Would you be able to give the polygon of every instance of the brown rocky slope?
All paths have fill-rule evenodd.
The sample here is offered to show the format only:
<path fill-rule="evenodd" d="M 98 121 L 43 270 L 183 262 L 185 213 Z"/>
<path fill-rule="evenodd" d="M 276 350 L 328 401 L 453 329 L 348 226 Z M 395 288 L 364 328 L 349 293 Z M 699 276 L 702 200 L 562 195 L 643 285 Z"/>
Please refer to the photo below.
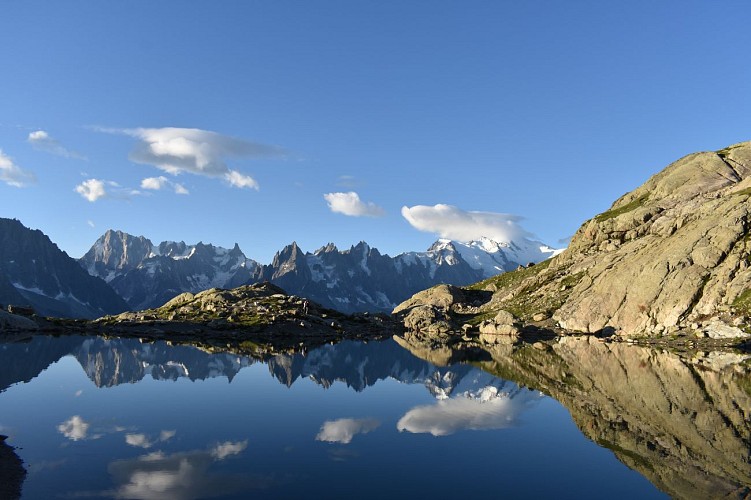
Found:
<path fill-rule="evenodd" d="M 661 337 L 689 329 L 713 338 L 743 337 L 751 307 L 751 219 L 751 142 L 745 142 L 714 152 L 694 153 L 674 162 L 640 187 L 617 200 L 609 210 L 585 222 L 575 234 L 568 249 L 558 256 L 541 264 L 495 277 L 465 289 L 446 292 L 455 297 L 449 304 L 433 304 L 428 292 L 422 292 L 395 309 L 410 322 L 410 315 L 434 316 L 445 325 L 468 328 L 477 324 L 489 334 L 514 331 L 506 327 L 511 323 L 532 324 L 585 333 L 609 332 L 626 337 Z M 512 313 L 514 320 L 502 313 L 502 322 L 493 323 L 500 310 Z M 470 300 L 461 299 L 460 295 L 470 295 Z"/>

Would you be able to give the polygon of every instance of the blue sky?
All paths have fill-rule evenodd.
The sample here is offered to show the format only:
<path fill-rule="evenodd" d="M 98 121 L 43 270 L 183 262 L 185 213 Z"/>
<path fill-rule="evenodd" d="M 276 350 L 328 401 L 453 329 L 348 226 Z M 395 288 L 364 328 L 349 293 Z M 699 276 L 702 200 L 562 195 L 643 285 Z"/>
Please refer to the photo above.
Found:
<path fill-rule="evenodd" d="M 556 246 L 586 220 L 677 158 L 697 150 L 713 150 L 751 138 L 751 69 L 747 63 L 751 34 L 747 27 L 751 6 L 746 2 L 616 2 L 274 1 L 131 1 L 127 2 L 7 0 L 0 5 L 0 214 L 46 232 L 64 251 L 77 258 L 109 227 L 160 240 L 204 241 L 228 247 L 237 242 L 249 257 L 268 263 L 277 249 L 294 240 L 310 251 L 331 241 L 344 248 L 363 240 L 389 254 L 426 249 L 439 234 L 452 236 L 457 224 L 472 227 L 479 215 Z M 453 205 L 449 212 L 432 209 L 415 227 L 402 215 L 403 207 Z"/>

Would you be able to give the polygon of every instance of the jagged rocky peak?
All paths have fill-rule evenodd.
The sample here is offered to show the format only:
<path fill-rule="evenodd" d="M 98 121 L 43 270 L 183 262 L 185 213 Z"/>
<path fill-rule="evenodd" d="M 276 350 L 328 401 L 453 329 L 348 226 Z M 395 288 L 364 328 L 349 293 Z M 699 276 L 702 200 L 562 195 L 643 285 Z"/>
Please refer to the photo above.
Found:
<path fill-rule="evenodd" d="M 119 230 L 108 230 L 100 237 L 86 254 L 81 259 L 90 268 L 97 263 L 108 269 L 129 269 L 137 267 L 142 260 L 152 254 L 154 246 L 150 240 L 142 236 L 133 236 Z M 95 271 L 90 274 L 99 274 Z"/>
<path fill-rule="evenodd" d="M 305 254 L 294 240 L 292 243 L 286 246 L 280 251 L 275 254 L 272 264 L 272 267 L 276 269 L 275 275 L 280 276 L 296 269 L 298 269 L 305 259 Z"/>
<path fill-rule="evenodd" d="M 366 256 L 369 252 L 371 247 L 370 246 L 367 242 L 361 240 L 361 241 L 354 245 L 350 248 L 350 252 L 355 252 L 360 253 Z"/>
<path fill-rule="evenodd" d="M 453 241 L 448 239 L 439 239 L 432 244 L 427 250 L 428 252 L 451 251 L 455 252 L 456 250 L 453 244 Z"/>
<path fill-rule="evenodd" d="M 327 245 L 323 246 L 315 251 L 313 255 L 318 255 L 326 253 L 338 253 L 338 249 L 334 243 L 330 241 Z"/>
<path fill-rule="evenodd" d="M 189 246 L 183 241 L 178 242 L 170 241 L 164 241 L 159 244 L 158 251 L 155 255 L 161 255 L 172 258 L 183 257 L 183 258 L 188 257 L 190 250 Z"/>

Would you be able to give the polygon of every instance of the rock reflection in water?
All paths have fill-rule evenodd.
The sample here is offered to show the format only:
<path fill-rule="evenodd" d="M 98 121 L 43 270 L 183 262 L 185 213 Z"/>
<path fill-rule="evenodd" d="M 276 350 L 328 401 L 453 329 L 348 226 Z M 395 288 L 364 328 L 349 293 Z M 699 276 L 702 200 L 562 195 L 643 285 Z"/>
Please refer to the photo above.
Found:
<path fill-rule="evenodd" d="M 22 486 L 26 473 L 21 460 L 12 447 L 8 446 L 5 442 L 6 436 L 0 435 L 0 498 L 7 499 L 11 499 L 20 498 Z"/>
<path fill-rule="evenodd" d="M 492 360 L 479 361 L 475 364 L 490 373 L 549 394 L 568 408 L 577 425 L 588 438 L 609 449 L 624 463 L 644 475 L 659 488 L 677 498 L 746 497 L 751 494 L 751 368 L 748 355 L 724 352 L 698 353 L 687 355 L 617 343 L 604 343 L 592 338 L 566 337 L 542 349 L 527 344 L 494 346 L 487 349 Z M 424 345 L 403 340 L 402 344 L 418 356 L 424 352 Z"/>

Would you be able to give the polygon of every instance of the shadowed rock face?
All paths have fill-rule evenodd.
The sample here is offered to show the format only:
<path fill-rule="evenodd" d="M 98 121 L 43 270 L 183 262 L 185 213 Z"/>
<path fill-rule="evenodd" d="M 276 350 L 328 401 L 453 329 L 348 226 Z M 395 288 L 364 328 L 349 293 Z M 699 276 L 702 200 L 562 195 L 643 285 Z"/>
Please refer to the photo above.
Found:
<path fill-rule="evenodd" d="M 492 374 L 545 392 L 564 404 L 581 430 L 588 438 L 609 449 L 625 464 L 641 473 L 662 490 L 677 498 L 746 498 L 751 492 L 751 356 L 726 352 L 698 353 L 684 358 L 672 353 L 623 344 L 603 343 L 593 339 L 567 337 L 552 345 L 497 345 L 487 349 L 493 360 L 474 363 Z M 400 343 L 420 357 L 422 346 L 404 341 Z"/>
<path fill-rule="evenodd" d="M 48 237 L 38 230 L 32 230 L 24 226 L 18 220 L 0 218 L 0 304 L 31 305 L 39 315 L 62 317 L 93 318 L 106 314 L 118 313 L 127 309 L 127 305 L 104 281 L 90 275 L 79 266 L 77 262 L 56 246 Z"/>

